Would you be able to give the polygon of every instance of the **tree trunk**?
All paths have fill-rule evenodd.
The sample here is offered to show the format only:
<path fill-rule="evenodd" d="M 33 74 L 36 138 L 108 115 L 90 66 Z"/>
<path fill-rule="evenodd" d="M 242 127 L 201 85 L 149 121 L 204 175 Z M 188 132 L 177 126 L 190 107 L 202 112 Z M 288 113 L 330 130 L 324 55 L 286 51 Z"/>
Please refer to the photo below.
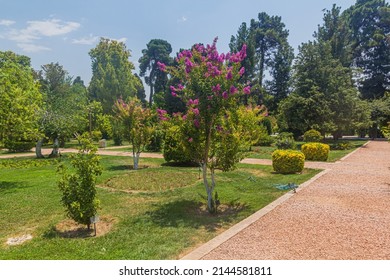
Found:
<path fill-rule="evenodd" d="M 55 158 L 59 156 L 59 143 L 58 138 L 55 138 L 53 146 L 53 149 L 50 155 L 48 156 L 51 158 Z"/>
<path fill-rule="evenodd" d="M 133 151 L 133 168 L 134 170 L 138 170 L 139 164 L 139 159 L 140 153 L 138 152 Z"/>
<path fill-rule="evenodd" d="M 41 150 L 42 148 L 43 143 L 43 139 L 39 139 L 37 142 L 35 151 L 36 153 L 36 157 L 39 158 L 44 158 L 44 157 Z"/>
<path fill-rule="evenodd" d="M 150 108 L 152 107 L 153 99 L 153 84 L 154 83 L 150 82 L 150 89 L 149 104 Z"/>
<path fill-rule="evenodd" d="M 213 198 L 213 194 L 215 186 L 214 172 L 212 169 L 211 174 L 211 187 L 207 179 L 207 165 L 206 163 L 202 163 L 201 167 L 202 167 L 203 180 L 207 195 L 207 208 L 210 214 L 211 213 L 215 213 L 216 209 L 215 207 L 215 203 Z"/>

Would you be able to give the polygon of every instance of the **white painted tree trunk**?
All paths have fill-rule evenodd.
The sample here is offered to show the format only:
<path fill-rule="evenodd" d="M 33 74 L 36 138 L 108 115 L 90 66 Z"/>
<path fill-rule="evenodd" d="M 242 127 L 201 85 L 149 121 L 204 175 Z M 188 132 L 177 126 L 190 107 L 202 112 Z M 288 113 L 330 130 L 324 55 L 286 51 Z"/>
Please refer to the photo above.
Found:
<path fill-rule="evenodd" d="M 139 165 L 139 161 L 140 153 L 138 152 L 133 151 L 133 168 L 134 170 L 138 170 Z"/>
<path fill-rule="evenodd" d="M 211 213 L 215 213 L 216 209 L 215 208 L 215 203 L 213 198 L 213 194 L 215 187 L 215 173 L 213 169 L 211 171 L 211 183 L 208 181 L 207 176 L 207 164 L 203 163 L 201 166 L 202 168 L 203 180 L 207 195 L 207 207 L 209 212 Z"/>

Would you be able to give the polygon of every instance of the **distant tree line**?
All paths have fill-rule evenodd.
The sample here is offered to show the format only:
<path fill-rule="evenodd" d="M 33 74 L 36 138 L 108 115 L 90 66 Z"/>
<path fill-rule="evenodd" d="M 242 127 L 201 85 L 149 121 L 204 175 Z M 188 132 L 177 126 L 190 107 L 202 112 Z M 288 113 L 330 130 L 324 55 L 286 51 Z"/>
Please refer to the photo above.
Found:
<path fill-rule="evenodd" d="M 238 81 L 243 86 L 250 86 L 250 92 L 240 97 L 240 103 L 249 106 L 263 105 L 269 114 L 262 124 L 268 128 L 267 133 L 289 131 L 297 137 L 310 129 L 316 129 L 324 135 L 330 134 L 336 139 L 346 134 L 353 133 L 375 137 L 380 136 L 380 128 L 386 126 L 390 119 L 390 5 L 383 0 L 357 0 L 355 4 L 343 11 L 335 5 L 324 12 L 323 21 L 313 35 L 313 40 L 300 44 L 296 57 L 288 41 L 289 32 L 279 16 L 271 16 L 263 12 L 259 13 L 257 18 L 241 23 L 236 34 L 232 36 L 229 45 L 231 53 L 237 53 L 246 45 L 246 56 L 241 63 L 244 69 Z M 92 79 L 87 87 L 80 77 L 73 78 L 59 63 L 50 63 L 42 66 L 40 70 L 32 70 L 30 58 L 7 51 L 0 52 L 0 145 L 11 150 L 28 150 L 35 144 L 38 157 L 42 157 L 41 147 L 46 141 L 53 144 L 52 156 L 58 156 L 58 148 L 75 135 L 86 133 L 95 138 L 112 138 L 118 145 L 126 137 L 113 106 L 120 100 L 127 101 L 135 97 L 144 108 L 165 110 L 170 116 L 186 110 L 186 105 L 172 90 L 178 83 L 176 76 L 162 70 L 159 64 L 175 67 L 179 65 L 177 56 L 172 55 L 172 47 L 167 41 L 153 38 L 142 52 L 138 75 L 129 59 L 131 54 L 124 43 L 103 38 L 89 53 L 92 61 Z M 150 146 L 160 147 L 159 129 L 155 129 Z M 141 77 L 150 90 L 148 101 Z"/>

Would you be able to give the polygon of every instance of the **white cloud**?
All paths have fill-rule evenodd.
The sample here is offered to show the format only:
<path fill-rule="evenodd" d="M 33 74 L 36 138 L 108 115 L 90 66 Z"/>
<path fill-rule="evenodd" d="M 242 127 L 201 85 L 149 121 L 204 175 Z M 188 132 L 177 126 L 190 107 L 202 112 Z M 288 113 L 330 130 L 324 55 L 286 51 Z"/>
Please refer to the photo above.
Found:
<path fill-rule="evenodd" d="M 50 51 L 51 49 L 47 47 L 39 45 L 28 43 L 18 43 L 17 46 L 23 50 L 23 51 L 31 53 L 35 52 L 46 51 Z"/>
<path fill-rule="evenodd" d="M 78 39 L 73 39 L 72 42 L 74 44 L 89 45 L 93 45 L 97 43 L 99 39 L 99 36 L 93 36 L 91 33 L 89 36 Z"/>
<path fill-rule="evenodd" d="M 78 29 L 80 26 L 80 24 L 76 22 L 66 22 L 56 19 L 49 19 L 51 20 L 37 21 L 27 21 L 27 27 L 23 29 L 18 30 L 13 28 L 8 34 L 8 39 L 21 43 L 30 43 L 43 37 L 49 37 L 67 34 Z"/>
<path fill-rule="evenodd" d="M 50 19 L 52 20 L 40 21 L 27 21 L 28 25 L 27 30 L 33 33 L 39 34 L 41 35 L 50 37 L 51 36 L 63 35 L 71 32 L 77 30 L 80 26 L 80 24 L 76 22 L 64 22 L 60 20 L 56 19 Z"/>
<path fill-rule="evenodd" d="M 15 21 L 3 19 L 0 20 L 0 25 L 5 26 L 10 26 L 16 23 L 15 22 Z"/>
<path fill-rule="evenodd" d="M 18 47 L 27 52 L 32 52 L 47 51 L 52 49 L 45 46 L 36 43 L 38 40 L 49 37 L 64 35 L 72 32 L 76 30 L 81 26 L 80 23 L 69 21 L 63 21 L 55 18 L 51 18 L 51 19 L 39 21 L 27 21 L 26 27 L 22 29 L 10 28 L 5 33 L 1 34 L 1 37 L 16 42 Z M 7 20 L 0 20 L 0 24 L 6 26 L 11 26 L 14 22 Z"/>
<path fill-rule="evenodd" d="M 186 22 L 188 20 L 187 17 L 183 16 L 176 21 L 178 22 Z"/>

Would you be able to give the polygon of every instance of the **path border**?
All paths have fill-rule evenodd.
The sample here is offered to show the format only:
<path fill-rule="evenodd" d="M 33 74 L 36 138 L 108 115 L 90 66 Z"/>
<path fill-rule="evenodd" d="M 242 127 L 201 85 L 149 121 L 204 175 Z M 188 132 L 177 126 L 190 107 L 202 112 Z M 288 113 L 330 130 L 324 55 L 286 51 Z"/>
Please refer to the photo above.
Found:
<path fill-rule="evenodd" d="M 238 223 L 233 226 L 214 238 L 179 259 L 182 260 L 199 260 L 206 255 L 219 246 L 223 243 L 230 239 L 240 232 L 274 209 L 289 199 L 294 195 L 293 191 L 290 191 L 245 219 Z M 307 187 L 312 183 L 329 172 L 331 169 L 325 169 L 307 181 L 301 184 L 296 191 L 298 192 Z M 336 164 L 342 162 L 362 148 L 365 148 L 371 141 L 369 140 L 364 144 L 360 147 L 356 149 L 339 160 L 335 162 Z"/>
<path fill-rule="evenodd" d="M 179 260 L 199 260 L 206 255 L 226 241 L 233 237 L 241 231 L 249 226 L 268 213 L 289 199 L 294 195 L 293 191 L 290 191 L 269 204 L 245 219 L 238 223 L 233 226 L 222 233 L 181 258 Z M 330 171 L 330 169 L 325 169 L 307 181 L 299 185 L 299 187 L 296 191 L 298 192 L 305 188 L 318 179 Z"/>

